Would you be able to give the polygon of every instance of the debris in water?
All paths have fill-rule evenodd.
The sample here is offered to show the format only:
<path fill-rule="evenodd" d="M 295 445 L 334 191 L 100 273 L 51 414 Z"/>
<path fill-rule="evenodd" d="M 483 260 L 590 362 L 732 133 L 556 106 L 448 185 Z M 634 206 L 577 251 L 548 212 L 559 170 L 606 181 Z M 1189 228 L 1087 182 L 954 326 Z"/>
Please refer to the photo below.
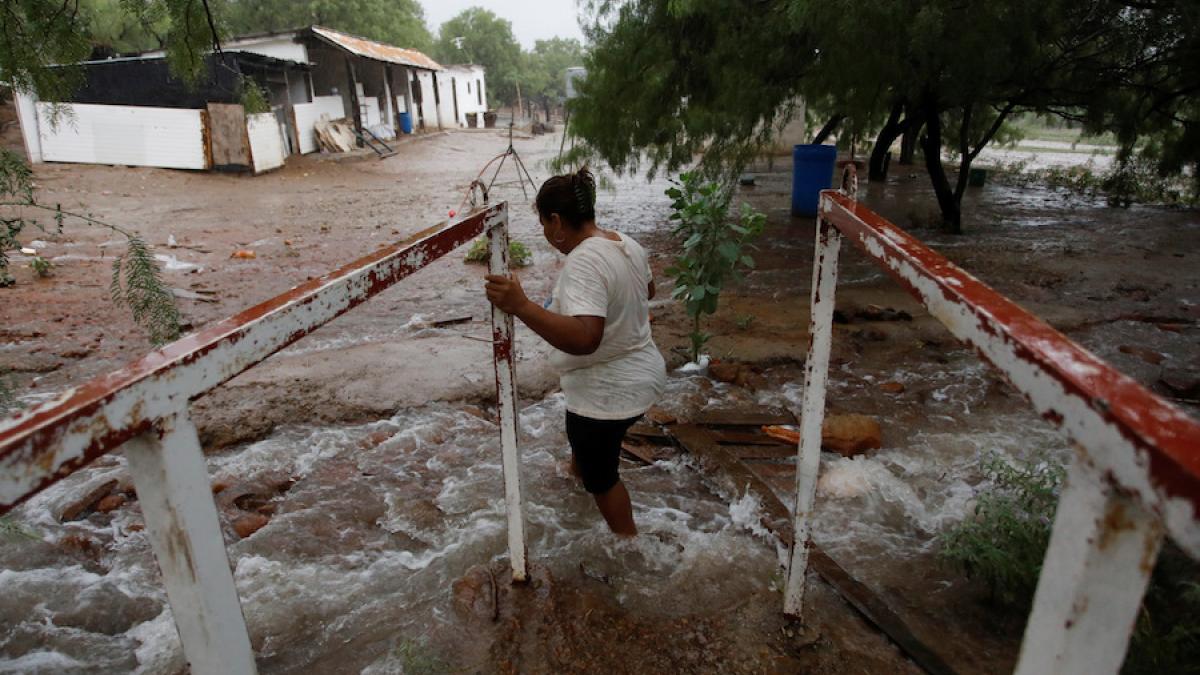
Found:
<path fill-rule="evenodd" d="M 882 447 L 881 429 L 879 423 L 872 417 L 859 414 L 848 414 L 844 415 L 827 415 L 822 426 L 822 448 L 850 457 L 871 449 L 878 449 Z M 772 437 L 791 443 L 798 444 L 800 439 L 799 431 L 793 427 L 771 425 L 763 427 L 763 432 Z"/>
<path fill-rule="evenodd" d="M 255 252 L 252 250 L 241 249 L 234 252 L 230 257 L 234 259 L 254 259 L 257 257 Z"/>

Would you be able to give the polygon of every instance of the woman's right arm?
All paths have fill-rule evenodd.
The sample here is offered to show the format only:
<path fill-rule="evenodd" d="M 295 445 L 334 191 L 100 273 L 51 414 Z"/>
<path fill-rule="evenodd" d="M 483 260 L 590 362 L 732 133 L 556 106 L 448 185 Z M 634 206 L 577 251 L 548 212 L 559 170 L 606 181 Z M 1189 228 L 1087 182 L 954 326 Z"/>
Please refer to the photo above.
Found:
<path fill-rule="evenodd" d="M 596 352 L 602 340 L 606 318 L 598 316 L 568 316 L 551 312 L 528 299 L 516 278 L 487 274 L 485 287 L 488 299 L 498 308 L 518 318 L 537 334 L 559 350 L 574 355 L 587 355 Z"/>

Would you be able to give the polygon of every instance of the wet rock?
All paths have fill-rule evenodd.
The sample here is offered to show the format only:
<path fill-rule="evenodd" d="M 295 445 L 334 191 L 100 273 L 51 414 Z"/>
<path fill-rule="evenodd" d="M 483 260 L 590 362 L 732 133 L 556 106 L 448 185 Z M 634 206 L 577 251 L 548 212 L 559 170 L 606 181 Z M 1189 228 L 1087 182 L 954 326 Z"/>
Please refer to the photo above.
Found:
<path fill-rule="evenodd" d="M 475 565 L 468 570 L 464 576 L 453 582 L 452 589 L 452 605 L 456 614 L 463 619 L 493 619 L 498 609 L 497 605 L 498 597 L 497 581 L 486 565 Z"/>
<path fill-rule="evenodd" d="M 766 379 L 751 366 L 741 364 L 724 362 L 718 362 L 709 365 L 709 374 L 717 381 L 749 389 L 756 390 L 766 386 Z"/>
<path fill-rule="evenodd" d="M 79 554 L 92 559 L 97 559 L 103 550 L 103 545 L 94 539 L 86 535 L 80 534 L 70 534 L 60 539 L 57 543 L 60 548 Z"/>
<path fill-rule="evenodd" d="M 869 321 L 911 321 L 912 317 L 908 312 L 891 308 L 887 308 L 876 305 L 870 304 L 864 308 L 857 310 L 854 314 L 854 318 Z"/>
<path fill-rule="evenodd" d="M 93 509 L 100 500 L 111 493 L 118 483 L 115 479 L 99 484 L 88 491 L 80 498 L 70 503 L 60 511 L 59 522 L 77 521 Z"/>
<path fill-rule="evenodd" d="M 900 394 L 905 392 L 906 388 L 903 383 L 896 381 L 889 381 L 880 384 L 879 388 L 887 393 L 896 394 Z"/>
<path fill-rule="evenodd" d="M 738 364 L 723 362 L 713 362 L 708 366 L 708 371 L 712 378 L 720 382 L 727 383 L 733 383 L 736 379 L 742 367 Z"/>
<path fill-rule="evenodd" d="M 1171 370 L 1162 374 L 1158 382 L 1167 391 L 1172 395 L 1180 398 L 1193 399 L 1200 399 L 1200 370 Z"/>
<path fill-rule="evenodd" d="M 57 356 L 62 358 L 75 359 L 83 358 L 91 354 L 92 349 L 88 347 L 82 347 L 78 348 L 70 348 L 57 353 Z"/>
<path fill-rule="evenodd" d="M 854 338 L 871 342 L 882 342 L 887 340 L 887 334 L 882 331 L 875 329 L 859 329 L 853 331 L 850 335 Z"/>
<path fill-rule="evenodd" d="M 645 415 L 645 419 L 655 424 L 662 425 L 669 425 L 677 422 L 677 418 L 670 413 L 656 406 L 650 408 Z"/>
<path fill-rule="evenodd" d="M 372 433 L 360 440 L 358 444 L 360 448 L 367 449 L 380 446 L 394 435 L 393 432 L 386 430 L 372 432 Z"/>
<path fill-rule="evenodd" d="M 846 414 L 844 415 L 827 415 L 822 428 L 822 446 L 826 449 L 848 457 L 861 454 L 865 451 L 882 447 L 882 438 L 880 425 L 873 417 L 859 414 Z"/>
<path fill-rule="evenodd" d="M 485 421 L 493 422 L 494 420 L 493 416 L 487 414 L 487 413 L 477 406 L 471 405 L 467 405 L 462 408 L 462 411 L 467 414 Z"/>
<path fill-rule="evenodd" d="M 1163 354 L 1145 347 L 1129 345 L 1122 345 L 1117 349 L 1122 353 L 1134 356 L 1149 364 L 1156 365 L 1160 365 L 1165 358 Z"/>
<path fill-rule="evenodd" d="M 126 502 L 126 497 L 122 494 L 111 494 L 104 497 L 97 502 L 95 506 L 95 510 L 100 513 L 109 513 L 123 506 Z"/>
<path fill-rule="evenodd" d="M 240 538 L 244 539 L 250 536 L 269 523 L 268 517 L 259 513 L 246 513 L 236 518 L 231 523 L 233 529 Z"/>

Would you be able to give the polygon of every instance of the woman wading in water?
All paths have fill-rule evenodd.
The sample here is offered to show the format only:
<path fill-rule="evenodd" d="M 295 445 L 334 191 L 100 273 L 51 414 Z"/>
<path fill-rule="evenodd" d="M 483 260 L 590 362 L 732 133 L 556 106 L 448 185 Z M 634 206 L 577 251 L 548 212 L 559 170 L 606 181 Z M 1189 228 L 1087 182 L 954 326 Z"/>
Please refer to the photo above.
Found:
<path fill-rule="evenodd" d="M 648 303 L 655 293 L 646 251 L 630 237 L 598 227 L 595 221 L 595 180 L 586 167 L 574 174 L 551 177 L 542 185 L 535 202 L 545 238 L 567 258 L 546 308 L 529 301 L 515 277 L 487 275 L 486 297 L 500 309 L 518 318 L 556 349 L 550 359 L 560 374 L 560 384 L 566 398 L 566 431 L 571 448 L 573 468 L 614 533 L 629 536 L 637 535 L 629 495 L 618 474 L 621 442 L 627 429 L 662 395 L 666 379 L 664 361 L 650 334 Z"/>

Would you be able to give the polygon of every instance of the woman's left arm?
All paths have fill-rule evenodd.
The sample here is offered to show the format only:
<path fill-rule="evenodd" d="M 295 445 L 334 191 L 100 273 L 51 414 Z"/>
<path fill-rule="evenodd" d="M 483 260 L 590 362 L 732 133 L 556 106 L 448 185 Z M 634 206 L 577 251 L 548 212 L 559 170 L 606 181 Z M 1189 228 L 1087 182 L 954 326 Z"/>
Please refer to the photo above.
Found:
<path fill-rule="evenodd" d="M 485 290 L 489 301 L 498 308 L 518 318 L 536 333 L 557 349 L 572 355 L 586 355 L 594 353 L 598 348 L 603 337 L 605 318 L 600 316 L 567 316 L 551 312 L 528 299 L 516 277 L 507 277 L 487 274 Z"/>

